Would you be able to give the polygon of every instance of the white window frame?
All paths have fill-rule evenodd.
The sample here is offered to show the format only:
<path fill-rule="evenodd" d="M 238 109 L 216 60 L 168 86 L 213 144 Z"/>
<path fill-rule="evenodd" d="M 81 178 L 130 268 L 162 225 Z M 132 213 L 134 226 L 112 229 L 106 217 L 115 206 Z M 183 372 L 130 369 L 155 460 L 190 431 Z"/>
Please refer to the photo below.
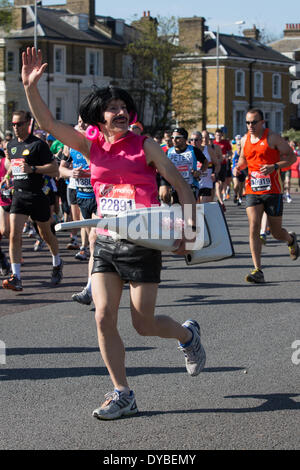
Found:
<path fill-rule="evenodd" d="M 263 73 L 259 71 L 258 71 L 254 73 L 254 97 L 263 97 Z"/>
<path fill-rule="evenodd" d="M 7 72 L 16 72 L 18 65 L 17 60 L 18 62 L 18 56 L 14 50 L 7 50 L 6 56 Z M 13 68 L 9 69 L 9 54 L 12 54 L 13 60 L 12 67 Z"/>
<path fill-rule="evenodd" d="M 53 68 L 54 74 L 59 75 L 64 75 L 66 72 L 66 50 L 65 46 L 59 45 L 55 45 L 54 48 L 53 64 Z M 61 51 L 61 63 L 60 70 L 57 70 L 57 66 L 56 55 L 58 51 Z"/>
<path fill-rule="evenodd" d="M 87 48 L 86 51 L 86 75 L 89 76 L 94 76 L 99 77 L 103 76 L 104 72 L 103 63 L 103 50 L 101 49 L 97 49 Z M 91 63 L 90 59 L 92 54 L 94 54 L 96 58 L 96 62 L 95 67 L 96 68 L 95 73 L 91 73 Z"/>
<path fill-rule="evenodd" d="M 272 98 L 282 98 L 282 88 L 281 75 L 278 73 L 274 73 L 272 76 Z M 276 92 L 275 87 L 275 82 L 278 78 L 278 92 Z"/>
<path fill-rule="evenodd" d="M 236 70 L 235 73 L 235 95 L 238 96 L 245 96 L 245 72 L 242 70 Z M 241 76 L 241 80 L 240 89 L 238 87 L 239 74 Z"/>

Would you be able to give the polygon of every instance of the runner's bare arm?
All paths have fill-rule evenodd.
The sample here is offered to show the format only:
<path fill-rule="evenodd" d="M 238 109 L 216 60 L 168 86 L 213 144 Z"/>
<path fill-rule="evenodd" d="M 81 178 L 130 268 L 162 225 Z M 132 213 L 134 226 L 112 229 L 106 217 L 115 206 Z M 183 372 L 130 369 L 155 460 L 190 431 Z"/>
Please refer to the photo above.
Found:
<path fill-rule="evenodd" d="M 243 169 L 247 168 L 247 161 L 244 155 L 244 147 L 246 139 L 246 136 L 244 136 L 241 140 L 241 151 L 238 162 L 236 166 L 233 171 L 234 176 L 238 176 L 238 175 Z"/>
<path fill-rule="evenodd" d="M 42 99 L 38 89 L 38 83 L 44 72 L 47 66 L 47 63 L 42 63 L 42 55 L 40 49 L 37 53 L 35 49 L 28 47 L 26 51 L 22 53 L 22 79 L 26 95 L 30 109 L 41 129 L 48 132 L 65 144 L 68 145 L 82 153 L 87 158 L 89 158 L 90 143 L 83 134 L 75 130 L 73 127 L 59 121 L 55 120 L 47 106 Z"/>
<path fill-rule="evenodd" d="M 188 225 L 192 226 L 196 225 L 196 208 L 195 199 L 191 189 L 184 179 L 182 177 L 174 165 L 162 150 L 158 144 L 149 138 L 145 140 L 144 149 L 146 155 L 147 163 L 155 166 L 160 174 L 162 176 L 171 184 L 176 191 L 182 207 L 189 204 L 192 209 L 192 218 L 187 221 Z"/>

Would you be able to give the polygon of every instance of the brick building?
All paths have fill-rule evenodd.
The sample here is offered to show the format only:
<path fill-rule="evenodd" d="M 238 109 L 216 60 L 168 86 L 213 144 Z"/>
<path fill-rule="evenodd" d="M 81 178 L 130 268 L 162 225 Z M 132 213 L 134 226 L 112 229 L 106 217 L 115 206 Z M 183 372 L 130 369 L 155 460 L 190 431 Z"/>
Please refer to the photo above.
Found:
<path fill-rule="evenodd" d="M 290 67 L 291 78 L 290 89 L 290 96 L 292 104 L 292 110 L 290 118 L 290 127 L 299 130 L 300 128 L 300 23 L 295 24 L 286 24 L 284 31 L 284 35 L 282 39 L 270 43 L 269 46 L 289 58 L 296 62 Z"/>
<path fill-rule="evenodd" d="M 176 60 L 180 61 L 182 66 L 192 68 L 197 88 L 201 87 L 201 109 L 196 127 L 199 129 L 206 128 L 213 133 L 217 127 L 225 127 L 229 137 L 246 132 L 245 116 L 249 107 L 260 107 L 264 112 L 267 123 L 274 131 L 279 132 L 289 127 L 290 106 L 289 99 L 289 87 L 290 77 L 289 68 L 294 64 L 294 60 L 259 42 L 259 31 L 254 27 L 243 32 L 243 36 L 231 35 L 209 31 L 205 25 L 205 19 L 201 17 L 179 18 L 179 44 L 185 47 L 186 52 L 177 56 Z"/>
<path fill-rule="evenodd" d="M 134 39 L 137 31 L 122 20 L 95 15 L 95 0 L 67 0 L 67 4 L 44 7 L 39 5 L 37 12 L 36 34 L 38 47 L 42 50 L 44 61 L 48 63 L 47 71 L 42 78 L 39 86 L 43 98 L 56 118 L 71 123 L 76 123 L 79 104 L 90 91 L 92 85 L 103 86 L 114 84 L 125 87 L 128 79 L 132 78 L 132 72 L 129 59 L 124 54 L 124 48 L 128 42 Z M 9 33 L 3 33 L 0 42 L 0 133 L 8 128 L 13 110 L 28 108 L 21 80 L 21 53 L 26 47 L 34 45 L 35 29 L 35 12 L 33 0 L 14 0 L 13 17 L 13 26 Z"/>

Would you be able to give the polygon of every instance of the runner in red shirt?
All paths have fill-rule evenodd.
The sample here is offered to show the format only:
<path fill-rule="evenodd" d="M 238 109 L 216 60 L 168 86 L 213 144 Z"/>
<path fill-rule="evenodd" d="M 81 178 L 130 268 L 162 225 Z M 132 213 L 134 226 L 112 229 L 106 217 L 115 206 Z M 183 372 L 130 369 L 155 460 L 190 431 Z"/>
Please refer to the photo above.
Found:
<path fill-rule="evenodd" d="M 248 177 L 246 181 L 246 209 L 249 222 L 249 237 L 250 247 L 254 268 L 251 273 L 246 276 L 246 281 L 254 283 L 264 283 L 264 277 L 261 267 L 261 251 L 260 230 L 263 211 L 267 213 L 272 236 L 276 239 L 287 242 L 289 248 L 290 256 L 295 261 L 299 255 L 299 249 L 295 232 L 288 232 L 282 226 L 283 197 L 280 175 L 280 169 L 293 164 L 295 157 L 291 148 L 282 137 L 265 128 L 263 112 L 255 108 L 248 111 L 246 121 L 248 132 L 242 139 L 242 148 L 240 157 L 233 176 L 239 175 L 240 171 L 248 167 Z"/>

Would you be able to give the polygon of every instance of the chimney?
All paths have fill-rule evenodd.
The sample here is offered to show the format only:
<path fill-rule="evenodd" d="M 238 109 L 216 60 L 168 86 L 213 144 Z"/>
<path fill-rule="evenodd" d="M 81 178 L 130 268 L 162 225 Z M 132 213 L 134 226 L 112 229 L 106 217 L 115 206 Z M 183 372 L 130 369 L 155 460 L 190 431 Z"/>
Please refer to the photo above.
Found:
<path fill-rule="evenodd" d="M 259 40 L 260 36 L 260 32 L 256 27 L 254 24 L 252 29 L 247 29 L 243 30 L 243 33 L 244 37 L 251 38 L 257 40 Z"/>
<path fill-rule="evenodd" d="M 299 37 L 300 35 L 300 24 L 286 24 L 286 27 L 284 31 L 284 37 Z"/>
<path fill-rule="evenodd" d="M 178 22 L 179 24 L 179 45 L 186 49 L 190 51 L 195 51 L 199 52 L 204 50 L 204 40 L 205 22 L 205 18 L 195 16 L 191 18 L 179 18 Z"/>
<path fill-rule="evenodd" d="M 25 6 L 23 7 L 14 7 L 12 10 L 12 29 L 17 30 L 21 30 L 25 28 L 26 24 L 26 17 L 27 11 L 26 13 L 26 8 Z"/>
<path fill-rule="evenodd" d="M 149 26 L 147 25 L 150 25 L 154 27 L 155 31 L 157 31 L 157 27 L 158 23 L 156 18 L 151 17 L 150 12 L 151 11 L 143 11 L 143 16 L 138 20 L 132 22 L 131 25 L 135 28 L 141 31 L 143 31 L 147 30 Z"/>
<path fill-rule="evenodd" d="M 95 23 L 95 0 L 67 0 L 66 6 L 70 13 L 78 14 L 83 13 L 83 14 L 87 14 L 89 18 L 89 23 L 92 27 Z"/>

